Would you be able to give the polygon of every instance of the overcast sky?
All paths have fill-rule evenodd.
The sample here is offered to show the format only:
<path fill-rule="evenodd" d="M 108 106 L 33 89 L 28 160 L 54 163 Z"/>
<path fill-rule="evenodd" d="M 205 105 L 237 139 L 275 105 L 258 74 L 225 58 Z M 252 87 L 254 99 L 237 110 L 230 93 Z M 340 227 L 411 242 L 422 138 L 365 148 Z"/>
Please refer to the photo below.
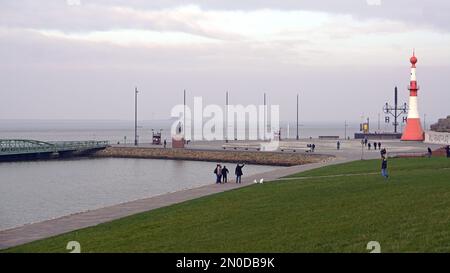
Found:
<path fill-rule="evenodd" d="M 139 86 L 140 119 L 155 119 L 168 118 L 171 108 L 182 101 L 183 88 L 187 90 L 190 104 L 195 96 L 203 96 L 205 103 L 224 104 L 225 91 L 229 91 L 231 104 L 262 104 L 263 93 L 267 91 L 269 104 L 280 104 L 281 120 L 295 120 L 295 97 L 299 91 L 301 100 L 301 121 L 359 121 L 362 114 L 375 119 L 386 101 L 392 101 L 394 86 L 398 84 L 401 102 L 407 102 L 410 67 L 409 58 L 414 47 L 418 58 L 417 76 L 420 87 L 419 112 L 431 121 L 450 114 L 450 1 L 388 0 L 331 0 L 315 1 L 289 0 L 209 1 L 67 0 L 0 0 L 0 119 L 117 119 L 132 120 L 134 116 L 134 87 Z"/>

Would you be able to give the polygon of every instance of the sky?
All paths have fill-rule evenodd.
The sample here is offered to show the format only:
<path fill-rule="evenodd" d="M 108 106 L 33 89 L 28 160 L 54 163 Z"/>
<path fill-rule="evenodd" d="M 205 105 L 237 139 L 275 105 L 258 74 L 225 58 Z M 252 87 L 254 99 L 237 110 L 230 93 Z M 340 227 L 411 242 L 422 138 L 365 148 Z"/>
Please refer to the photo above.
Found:
<path fill-rule="evenodd" d="M 96 120 L 109 119 L 132 120 L 134 116 L 134 87 L 139 89 L 139 118 L 144 120 L 169 118 L 171 108 L 183 101 L 183 89 L 187 90 L 188 104 L 192 104 L 194 96 L 202 96 L 205 104 L 225 104 L 225 91 L 229 92 L 231 104 L 263 104 L 263 92 L 267 93 L 268 103 L 279 105 L 281 120 L 296 120 L 296 95 L 300 93 L 300 120 L 308 122 L 337 121 L 360 121 L 363 116 L 375 120 L 386 102 L 393 102 L 393 88 L 398 85 L 400 102 L 407 102 L 410 67 L 409 59 L 414 48 L 417 56 L 417 79 L 421 88 L 419 92 L 419 112 L 431 122 L 450 114 L 450 92 L 448 80 L 450 73 L 450 1 L 388 0 L 325 0 L 319 1 L 287 0 L 245 0 L 241 1 L 219 0 L 198 1 L 160 0 L 42 0 L 0 0 L 0 119 L 83 119 Z"/>

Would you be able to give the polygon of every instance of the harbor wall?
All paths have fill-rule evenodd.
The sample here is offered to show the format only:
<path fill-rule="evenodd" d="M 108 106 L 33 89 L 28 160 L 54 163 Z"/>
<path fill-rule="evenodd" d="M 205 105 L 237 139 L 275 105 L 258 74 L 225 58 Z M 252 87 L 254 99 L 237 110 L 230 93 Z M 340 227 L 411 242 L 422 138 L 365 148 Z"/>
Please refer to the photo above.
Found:
<path fill-rule="evenodd" d="M 311 163 L 324 162 L 332 159 L 334 156 L 325 155 L 287 152 L 269 152 L 247 151 L 207 150 L 160 148 L 126 147 L 110 147 L 96 152 L 91 156 L 98 157 L 140 158 L 157 159 L 184 160 L 203 161 L 222 163 L 241 163 L 262 165 L 291 166 L 307 164 Z"/>

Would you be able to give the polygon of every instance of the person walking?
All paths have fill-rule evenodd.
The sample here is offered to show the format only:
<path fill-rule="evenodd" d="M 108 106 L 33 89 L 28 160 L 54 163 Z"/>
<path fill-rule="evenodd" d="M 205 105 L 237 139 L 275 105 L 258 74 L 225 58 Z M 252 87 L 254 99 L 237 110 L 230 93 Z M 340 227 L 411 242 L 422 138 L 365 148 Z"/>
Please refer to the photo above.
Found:
<path fill-rule="evenodd" d="M 450 147 L 448 144 L 445 149 L 446 150 L 446 154 L 447 158 L 450 158 Z"/>
<path fill-rule="evenodd" d="M 432 156 L 432 151 L 430 147 L 428 147 L 427 150 L 427 154 L 428 158 L 431 158 Z"/>
<path fill-rule="evenodd" d="M 370 141 L 367 145 L 369 151 L 370 149 L 371 151 L 371 145 Z"/>
<path fill-rule="evenodd" d="M 163 144 L 164 148 L 166 148 L 167 142 L 165 138 Z"/>
<path fill-rule="evenodd" d="M 377 150 L 377 142 L 374 142 L 373 146 L 374 144 L 374 150 Z"/>
<path fill-rule="evenodd" d="M 381 172 L 382 176 L 386 179 L 388 179 L 389 175 L 388 176 L 387 163 L 387 157 L 385 153 L 382 157 Z"/>
<path fill-rule="evenodd" d="M 214 169 L 214 173 L 216 176 L 216 184 L 220 184 L 221 183 L 222 169 L 220 164 L 217 164 L 216 168 Z"/>
<path fill-rule="evenodd" d="M 340 150 L 340 141 L 337 141 L 337 150 Z"/>
<path fill-rule="evenodd" d="M 241 183 L 241 178 L 243 174 L 242 169 L 245 165 L 246 164 L 239 165 L 241 164 L 237 164 L 235 171 L 236 179 L 236 183 Z"/>
<path fill-rule="evenodd" d="M 366 138 L 364 138 L 364 144 L 366 147 L 368 143 L 368 139 Z"/>
<path fill-rule="evenodd" d="M 381 142 L 378 142 L 378 149 L 381 150 Z"/>
<path fill-rule="evenodd" d="M 222 177 L 222 181 L 223 183 L 227 183 L 227 175 L 229 172 L 229 170 L 225 167 L 227 166 L 224 166 L 221 171 Z"/>

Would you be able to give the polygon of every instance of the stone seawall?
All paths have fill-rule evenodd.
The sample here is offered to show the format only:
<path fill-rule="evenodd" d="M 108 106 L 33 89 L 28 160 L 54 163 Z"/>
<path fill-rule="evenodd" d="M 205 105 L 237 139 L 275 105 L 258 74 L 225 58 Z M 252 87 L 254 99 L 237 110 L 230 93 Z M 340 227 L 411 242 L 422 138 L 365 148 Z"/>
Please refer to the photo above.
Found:
<path fill-rule="evenodd" d="M 295 153 L 268 152 L 238 151 L 204 150 L 160 148 L 123 147 L 109 147 L 93 154 L 94 157 L 108 157 L 131 158 L 165 159 L 178 160 L 184 160 L 203 161 L 223 163 L 242 163 L 262 165 L 289 166 L 301 165 L 311 163 L 324 162 L 333 158 L 333 156 L 315 154 Z"/>

